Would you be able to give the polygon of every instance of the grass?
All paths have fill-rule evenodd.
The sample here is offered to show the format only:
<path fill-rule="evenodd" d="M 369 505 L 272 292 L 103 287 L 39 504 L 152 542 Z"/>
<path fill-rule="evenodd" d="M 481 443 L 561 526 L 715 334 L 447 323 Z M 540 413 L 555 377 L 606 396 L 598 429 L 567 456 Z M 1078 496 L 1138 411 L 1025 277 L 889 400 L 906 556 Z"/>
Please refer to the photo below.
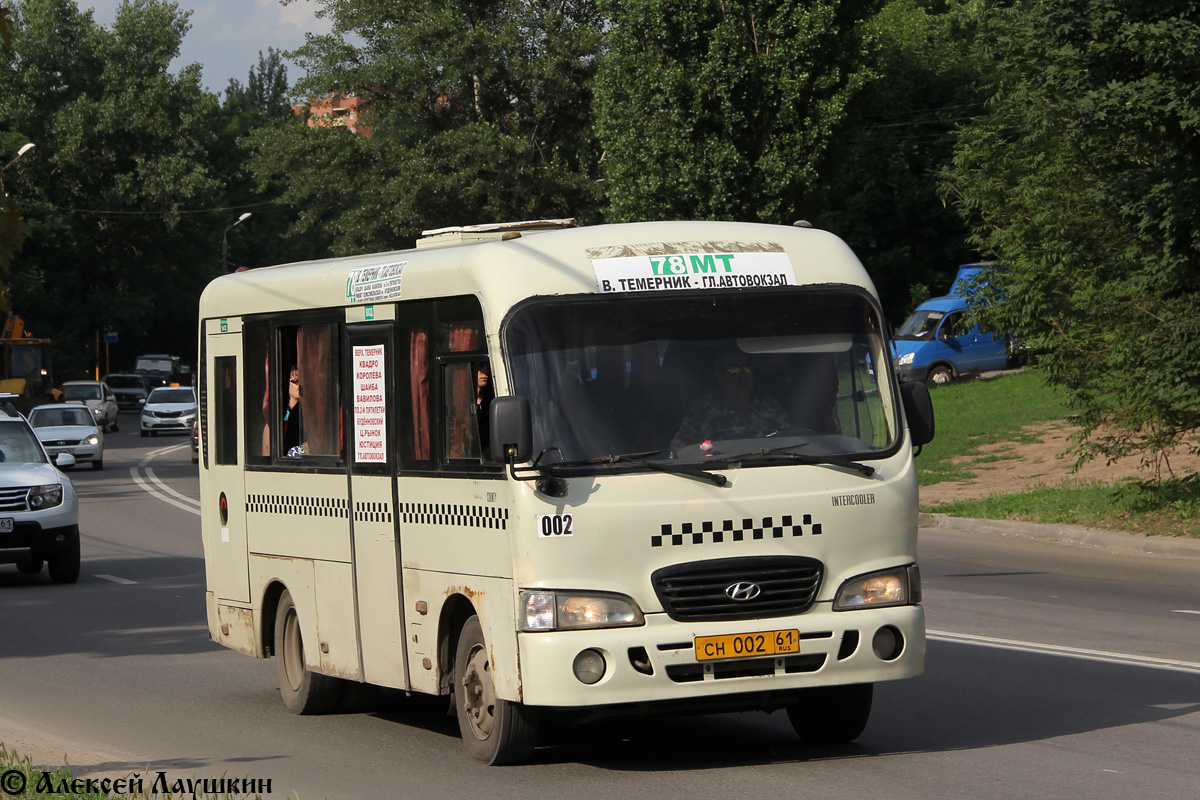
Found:
<path fill-rule="evenodd" d="M 932 389 L 938 434 L 917 459 L 921 485 L 975 478 L 972 466 L 1012 457 L 1001 443 L 1036 440 L 1021 428 L 1039 422 L 1065 420 L 1069 413 L 1063 400 L 1034 373 L 1023 373 L 990 380 L 962 382 Z M 1151 535 L 1200 537 L 1200 477 L 1192 476 L 1178 480 L 1124 481 L 1111 486 L 1098 483 L 1057 488 L 1046 488 L 924 508 L 953 516 L 1081 525 Z M 980 451 L 981 446 L 1001 444 L 990 452 Z"/>
<path fill-rule="evenodd" d="M 1112 486 L 1097 484 L 1082 487 L 1037 489 L 1019 494 L 995 496 L 977 501 L 965 501 L 937 506 L 935 510 L 952 516 L 1082 525 L 1148 535 L 1182 536 L 1200 538 L 1200 487 L 1193 479 L 1190 493 L 1184 481 L 1158 481 L 1140 482 L 1129 480 Z"/>
<path fill-rule="evenodd" d="M 976 476 L 970 469 L 971 463 L 982 463 L 1004 457 L 1003 452 L 985 454 L 977 451 L 981 446 L 998 443 L 1028 441 L 1030 437 L 1022 433 L 1022 427 L 1038 422 L 1064 420 L 1069 413 L 1065 402 L 1034 373 L 1023 372 L 999 378 L 958 382 L 931 388 L 936 420 L 936 435 L 933 441 L 924 447 L 916 463 L 921 484 L 966 480 Z M 956 457 L 968 457 L 967 463 L 953 463 Z"/>

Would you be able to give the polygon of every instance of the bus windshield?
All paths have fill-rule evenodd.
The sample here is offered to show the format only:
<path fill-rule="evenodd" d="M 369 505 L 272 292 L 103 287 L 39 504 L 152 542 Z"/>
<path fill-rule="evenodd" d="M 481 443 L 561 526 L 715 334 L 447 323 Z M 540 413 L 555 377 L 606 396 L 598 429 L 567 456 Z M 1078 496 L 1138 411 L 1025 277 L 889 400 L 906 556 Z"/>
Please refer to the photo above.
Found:
<path fill-rule="evenodd" d="M 839 456 L 862 458 L 885 455 L 896 443 L 898 417 L 879 314 L 859 289 L 825 287 L 784 292 L 687 295 L 658 294 L 538 299 L 516 309 L 504 329 L 513 392 L 529 399 L 533 418 L 534 454 L 543 453 L 543 463 L 590 461 L 618 454 L 713 463 L 737 453 L 742 466 L 773 463 L 784 453 L 813 457 Z"/>

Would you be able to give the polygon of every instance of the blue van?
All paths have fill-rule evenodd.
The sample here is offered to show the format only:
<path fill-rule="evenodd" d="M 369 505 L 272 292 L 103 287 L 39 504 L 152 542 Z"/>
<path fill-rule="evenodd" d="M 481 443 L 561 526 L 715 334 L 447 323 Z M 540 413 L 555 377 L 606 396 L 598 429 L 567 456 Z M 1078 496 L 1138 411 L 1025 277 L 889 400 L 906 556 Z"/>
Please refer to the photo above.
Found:
<path fill-rule="evenodd" d="M 963 375 L 976 374 L 989 370 L 1004 369 L 1010 364 L 1006 338 L 979 331 L 978 325 L 968 325 L 966 321 L 967 301 L 963 297 L 945 296 L 931 299 L 921 304 L 896 332 L 892 342 L 893 353 L 901 381 L 924 381 L 935 384 L 946 384 Z"/>

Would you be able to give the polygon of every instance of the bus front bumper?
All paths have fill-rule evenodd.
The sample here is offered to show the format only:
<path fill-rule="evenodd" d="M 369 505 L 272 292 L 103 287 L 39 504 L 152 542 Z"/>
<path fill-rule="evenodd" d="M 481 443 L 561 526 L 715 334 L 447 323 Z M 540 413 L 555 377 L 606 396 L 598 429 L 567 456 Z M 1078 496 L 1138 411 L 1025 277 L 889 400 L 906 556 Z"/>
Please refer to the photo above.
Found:
<path fill-rule="evenodd" d="M 925 623 L 923 608 L 918 605 L 832 613 L 829 603 L 821 603 L 802 616 L 763 620 L 691 623 L 675 622 L 664 613 L 648 614 L 644 626 L 582 631 L 521 632 L 518 636 L 523 703 L 531 706 L 578 707 L 617 704 L 668 704 L 674 700 L 690 700 L 694 706 L 710 698 L 714 705 L 727 705 L 731 695 L 773 693 L 822 686 L 879 682 L 914 677 L 924 671 Z M 782 654 L 704 659 L 696 645 L 714 654 L 714 644 L 737 644 L 713 639 L 697 642 L 697 637 L 729 636 L 740 639 L 745 635 L 797 631 L 799 648 Z M 576 664 L 592 666 L 585 679 L 595 678 L 596 653 L 603 660 L 601 677 L 589 685 L 576 676 Z"/>

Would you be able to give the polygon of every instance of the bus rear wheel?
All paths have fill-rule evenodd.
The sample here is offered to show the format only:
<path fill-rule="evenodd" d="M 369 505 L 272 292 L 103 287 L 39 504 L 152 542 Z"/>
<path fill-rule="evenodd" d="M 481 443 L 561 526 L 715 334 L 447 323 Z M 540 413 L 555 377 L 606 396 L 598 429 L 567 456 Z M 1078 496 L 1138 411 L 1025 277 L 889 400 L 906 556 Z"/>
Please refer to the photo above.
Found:
<path fill-rule="evenodd" d="M 285 706 L 295 714 L 306 715 L 325 713 L 334 709 L 340 697 L 341 683 L 338 679 L 312 672 L 306 666 L 299 617 L 293 600 L 286 589 L 280 598 L 277 609 L 274 633 L 274 651 L 282 698 Z"/>
<path fill-rule="evenodd" d="M 536 744 L 537 726 L 536 713 L 523 705 L 497 698 L 488 648 L 477 616 L 472 616 L 465 623 L 459 638 L 454 665 L 454 687 L 455 705 L 462 738 L 469 753 L 476 760 L 489 765 L 512 764 L 523 760 L 531 754 Z"/>
<path fill-rule="evenodd" d="M 843 744 L 854 740 L 864 731 L 870 715 L 873 696 L 873 684 L 856 684 L 805 689 L 797 691 L 797 702 L 788 708 L 787 712 L 790 722 L 804 745 L 817 747 Z"/>

